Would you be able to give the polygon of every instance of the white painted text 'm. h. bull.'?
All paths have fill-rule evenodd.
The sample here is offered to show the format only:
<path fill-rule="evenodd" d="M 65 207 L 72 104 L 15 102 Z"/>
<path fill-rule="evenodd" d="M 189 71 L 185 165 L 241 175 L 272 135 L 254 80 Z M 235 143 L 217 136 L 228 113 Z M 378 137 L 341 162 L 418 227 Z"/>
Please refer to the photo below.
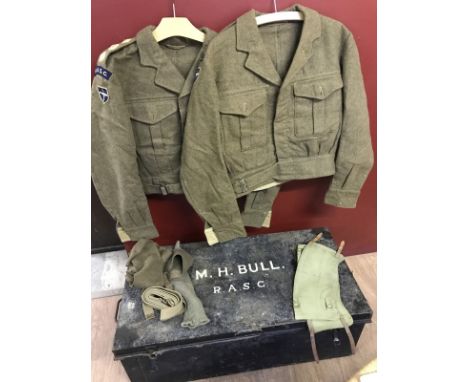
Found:
<path fill-rule="evenodd" d="M 255 274 L 264 274 L 270 272 L 275 272 L 286 267 L 277 265 L 271 260 L 256 262 L 244 264 L 238 264 L 230 268 L 226 267 L 217 267 L 214 272 L 210 273 L 208 269 L 195 269 L 195 281 L 201 280 L 209 278 L 210 279 L 217 278 L 221 279 L 236 275 L 242 275 L 250 273 Z M 258 280 L 252 284 L 249 282 L 245 282 L 238 286 L 231 284 L 225 287 L 217 286 L 213 286 L 213 293 L 221 293 L 222 289 L 228 292 L 232 292 L 245 291 L 249 290 L 254 286 L 258 288 L 263 288 L 267 285 L 264 280 Z"/>
<path fill-rule="evenodd" d="M 241 274 L 263 272 L 274 271 L 284 269 L 284 266 L 277 266 L 271 261 L 249 263 L 247 264 L 238 264 L 233 270 L 229 270 L 228 267 L 218 267 L 216 273 L 216 277 L 220 278 L 234 275 L 233 271 L 238 273 L 236 274 Z M 199 280 L 205 278 L 213 278 L 213 275 L 208 273 L 208 269 L 198 270 L 198 268 L 195 272 L 195 280 Z"/>

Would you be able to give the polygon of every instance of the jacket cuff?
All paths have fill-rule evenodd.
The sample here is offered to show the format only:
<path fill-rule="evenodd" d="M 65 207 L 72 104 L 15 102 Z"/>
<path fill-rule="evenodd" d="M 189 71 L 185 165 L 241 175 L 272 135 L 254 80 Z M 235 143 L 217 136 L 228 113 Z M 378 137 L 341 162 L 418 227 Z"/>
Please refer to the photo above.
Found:
<path fill-rule="evenodd" d="M 339 207 L 346 208 L 355 208 L 360 192 L 358 191 L 351 191 L 334 189 L 330 189 L 326 194 L 324 202 L 327 204 Z"/>
<path fill-rule="evenodd" d="M 215 229 L 211 227 L 207 226 L 204 231 L 207 241 L 210 246 L 221 242 L 225 242 L 236 238 L 243 237 L 247 236 L 246 232 L 244 228 L 239 229 L 236 227 L 224 227 Z"/>
<path fill-rule="evenodd" d="M 245 211 L 241 214 L 244 226 L 260 228 L 263 227 L 268 228 L 270 225 L 271 211 L 250 210 L 247 212 Z"/>
<path fill-rule="evenodd" d="M 124 232 L 128 235 L 129 239 L 129 241 L 137 241 L 141 239 L 152 239 L 156 238 L 160 235 L 159 234 L 155 226 L 153 225 L 149 225 L 145 226 L 137 227 L 129 229 L 125 229 Z M 122 240 L 122 237 L 119 232 L 119 235 L 122 241 L 128 241 L 126 240 Z"/>
<path fill-rule="evenodd" d="M 213 229 L 214 232 L 219 242 L 224 242 L 232 240 L 236 238 L 242 237 L 246 237 L 247 236 L 246 232 L 244 228 L 240 229 L 222 228 L 218 228 L 220 229 Z"/>

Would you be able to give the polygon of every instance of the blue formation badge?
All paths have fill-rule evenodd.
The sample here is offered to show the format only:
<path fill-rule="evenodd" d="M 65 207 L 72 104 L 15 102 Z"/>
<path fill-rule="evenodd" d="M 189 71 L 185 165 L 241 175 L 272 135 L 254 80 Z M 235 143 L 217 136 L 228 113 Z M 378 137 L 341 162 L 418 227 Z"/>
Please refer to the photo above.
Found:
<path fill-rule="evenodd" d="M 104 103 L 108 102 L 109 98 L 109 94 L 107 88 L 99 86 L 97 86 L 97 90 L 100 98 L 103 103 Z"/>
<path fill-rule="evenodd" d="M 109 80 L 112 75 L 112 72 L 100 66 L 97 66 L 94 73 L 95 75 L 99 75 L 106 79 L 107 80 Z"/>

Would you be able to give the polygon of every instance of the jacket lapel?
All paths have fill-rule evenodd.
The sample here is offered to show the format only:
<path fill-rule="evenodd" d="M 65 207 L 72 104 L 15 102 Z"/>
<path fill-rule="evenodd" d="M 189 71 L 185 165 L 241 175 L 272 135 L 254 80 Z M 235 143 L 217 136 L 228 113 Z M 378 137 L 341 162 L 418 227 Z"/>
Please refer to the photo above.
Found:
<path fill-rule="evenodd" d="M 321 33 L 321 22 L 320 15 L 314 10 L 299 5 L 295 5 L 288 10 L 300 11 L 304 16 L 302 31 L 294 56 L 285 78 L 284 79 L 284 84 L 291 82 L 294 78 L 295 74 L 311 59 L 313 52 L 313 41 L 320 37 Z"/>
<path fill-rule="evenodd" d="M 256 23 L 256 12 L 252 10 L 241 16 L 237 21 L 236 27 L 237 39 L 237 50 L 249 53 L 245 63 L 245 67 L 266 80 L 276 85 L 281 86 L 291 81 L 295 75 L 308 61 L 312 56 L 313 50 L 313 46 L 312 42 L 320 36 L 321 32 L 321 23 L 319 14 L 313 10 L 300 5 L 296 5 L 288 9 L 303 12 L 304 18 L 301 36 L 292 61 L 283 82 L 276 70 L 270 57 L 267 52 Z"/>
<path fill-rule="evenodd" d="M 148 26 L 138 33 L 136 37 L 140 55 L 140 61 L 143 66 L 148 66 L 156 68 L 155 84 L 175 93 L 179 94 L 184 84 L 185 80 L 180 73 L 172 63 L 151 34 L 154 27 Z"/>
<path fill-rule="evenodd" d="M 259 76 L 275 85 L 280 86 L 282 81 L 271 59 L 266 50 L 255 20 L 255 11 L 252 10 L 239 17 L 236 24 L 237 50 L 249 53 L 244 65 L 248 69 Z"/>

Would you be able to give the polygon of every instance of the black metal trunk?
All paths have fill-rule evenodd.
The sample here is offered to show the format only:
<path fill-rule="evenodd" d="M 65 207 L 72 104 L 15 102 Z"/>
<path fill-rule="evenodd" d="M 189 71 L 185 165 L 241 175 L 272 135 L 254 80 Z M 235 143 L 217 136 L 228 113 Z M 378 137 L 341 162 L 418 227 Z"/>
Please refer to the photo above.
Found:
<path fill-rule="evenodd" d="M 320 243 L 337 248 L 326 228 L 253 236 L 209 247 L 204 243 L 193 243 L 182 245 L 195 257 L 191 275 L 197 293 L 203 302 L 212 323 L 193 330 L 180 327 L 181 316 L 163 323 L 156 319 L 146 321 L 143 315 L 140 298 L 141 290 L 127 287 L 120 305 L 113 350 L 116 359 L 120 360 L 132 381 L 179 382 L 308 361 L 313 360 L 309 332 L 305 321 L 295 321 L 292 303 L 292 290 L 296 264 L 296 249 L 298 244 L 307 242 L 319 232 L 325 232 Z M 372 311 L 344 261 L 339 268 L 342 300 L 355 321 L 350 329 L 357 343 L 365 324 L 371 322 Z M 351 355 L 351 350 L 346 333 L 341 329 L 322 332 L 316 335 L 319 358 L 323 359 Z"/>

